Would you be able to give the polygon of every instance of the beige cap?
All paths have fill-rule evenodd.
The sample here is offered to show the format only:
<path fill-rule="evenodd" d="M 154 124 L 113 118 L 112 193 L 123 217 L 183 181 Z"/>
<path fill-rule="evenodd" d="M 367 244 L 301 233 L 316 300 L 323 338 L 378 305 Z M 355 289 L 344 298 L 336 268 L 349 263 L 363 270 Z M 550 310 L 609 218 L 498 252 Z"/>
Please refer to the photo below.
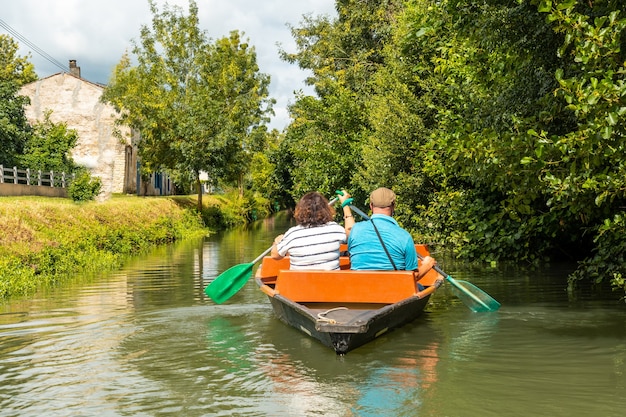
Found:
<path fill-rule="evenodd" d="M 373 191 L 370 195 L 370 203 L 375 207 L 383 208 L 385 207 L 389 207 L 395 203 L 396 197 L 395 193 L 391 190 L 385 187 L 381 187 Z"/>

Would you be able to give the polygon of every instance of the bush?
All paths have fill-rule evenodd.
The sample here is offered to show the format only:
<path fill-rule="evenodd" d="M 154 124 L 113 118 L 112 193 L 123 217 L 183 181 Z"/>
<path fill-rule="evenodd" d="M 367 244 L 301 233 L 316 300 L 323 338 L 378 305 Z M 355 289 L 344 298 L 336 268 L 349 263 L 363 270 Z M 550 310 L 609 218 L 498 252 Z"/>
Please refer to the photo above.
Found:
<path fill-rule="evenodd" d="M 581 282 L 588 282 L 598 285 L 605 283 L 609 281 L 614 291 L 623 291 L 625 295 L 622 300 L 626 301 L 626 283 L 624 277 L 626 273 L 626 243 L 623 238 L 626 231 L 626 216 L 620 214 L 616 214 L 611 218 L 605 219 L 603 224 L 595 230 L 594 242 L 594 246 L 592 250 L 592 255 L 580 262 L 576 271 L 569 276 L 568 281 L 570 290 L 578 287 Z"/>
<path fill-rule="evenodd" d="M 88 171 L 82 171 L 78 173 L 68 188 L 68 194 L 72 200 L 77 202 L 82 201 L 89 201 L 94 199 L 100 192 L 102 187 L 102 183 L 100 177 L 92 177 Z"/>

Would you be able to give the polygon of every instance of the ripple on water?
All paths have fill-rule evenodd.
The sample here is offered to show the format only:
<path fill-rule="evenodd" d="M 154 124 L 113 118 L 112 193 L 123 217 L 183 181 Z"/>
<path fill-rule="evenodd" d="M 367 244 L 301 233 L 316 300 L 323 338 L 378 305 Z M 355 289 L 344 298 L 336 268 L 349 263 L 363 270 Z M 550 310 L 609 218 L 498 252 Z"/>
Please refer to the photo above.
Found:
<path fill-rule="evenodd" d="M 315 416 L 417 415 L 421 417 L 621 416 L 626 406 L 626 313 L 618 306 L 601 304 L 592 299 L 570 300 L 563 288 L 563 275 L 528 274 L 519 271 L 479 273 L 459 267 L 449 272 L 484 289 L 503 304 L 498 313 L 474 314 L 445 288 L 435 294 L 423 317 L 341 357 L 311 338 L 277 320 L 266 297 L 250 282 L 226 304 L 214 305 L 202 292 L 209 279 L 234 264 L 252 259 L 270 244 L 274 231 L 251 238 L 249 229 L 218 237 L 208 246 L 171 247 L 138 259 L 116 274 L 51 291 L 27 301 L 0 306 L 0 415 L 111 415 L 143 415 L 228 416 L 232 415 Z"/>

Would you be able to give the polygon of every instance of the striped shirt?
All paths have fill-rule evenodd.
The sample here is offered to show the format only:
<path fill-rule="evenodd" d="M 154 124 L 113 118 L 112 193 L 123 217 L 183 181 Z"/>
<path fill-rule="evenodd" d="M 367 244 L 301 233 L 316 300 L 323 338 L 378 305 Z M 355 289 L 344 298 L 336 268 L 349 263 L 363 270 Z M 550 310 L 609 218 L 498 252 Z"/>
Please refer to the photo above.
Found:
<path fill-rule="evenodd" d="M 289 252 L 290 262 L 290 269 L 295 270 L 334 270 L 339 269 L 339 249 L 341 243 L 346 243 L 346 235 L 344 227 L 333 221 L 320 226 L 310 227 L 305 227 L 298 225 L 290 228 L 284 235 L 282 239 L 277 246 L 277 251 L 282 256 L 286 256 Z"/>

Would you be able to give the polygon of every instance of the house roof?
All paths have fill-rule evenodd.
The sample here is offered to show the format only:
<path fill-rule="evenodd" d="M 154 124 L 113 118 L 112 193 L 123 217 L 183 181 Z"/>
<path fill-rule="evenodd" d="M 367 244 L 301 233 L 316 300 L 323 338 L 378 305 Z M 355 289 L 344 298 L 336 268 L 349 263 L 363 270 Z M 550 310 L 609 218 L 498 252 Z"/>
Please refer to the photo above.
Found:
<path fill-rule="evenodd" d="M 34 83 L 61 75 L 66 75 L 70 76 L 97 87 L 104 89 L 106 86 L 106 84 L 92 82 L 80 77 L 76 77 L 76 76 L 68 72 L 60 72 L 44 77 L 27 84 L 26 85 Z"/>

